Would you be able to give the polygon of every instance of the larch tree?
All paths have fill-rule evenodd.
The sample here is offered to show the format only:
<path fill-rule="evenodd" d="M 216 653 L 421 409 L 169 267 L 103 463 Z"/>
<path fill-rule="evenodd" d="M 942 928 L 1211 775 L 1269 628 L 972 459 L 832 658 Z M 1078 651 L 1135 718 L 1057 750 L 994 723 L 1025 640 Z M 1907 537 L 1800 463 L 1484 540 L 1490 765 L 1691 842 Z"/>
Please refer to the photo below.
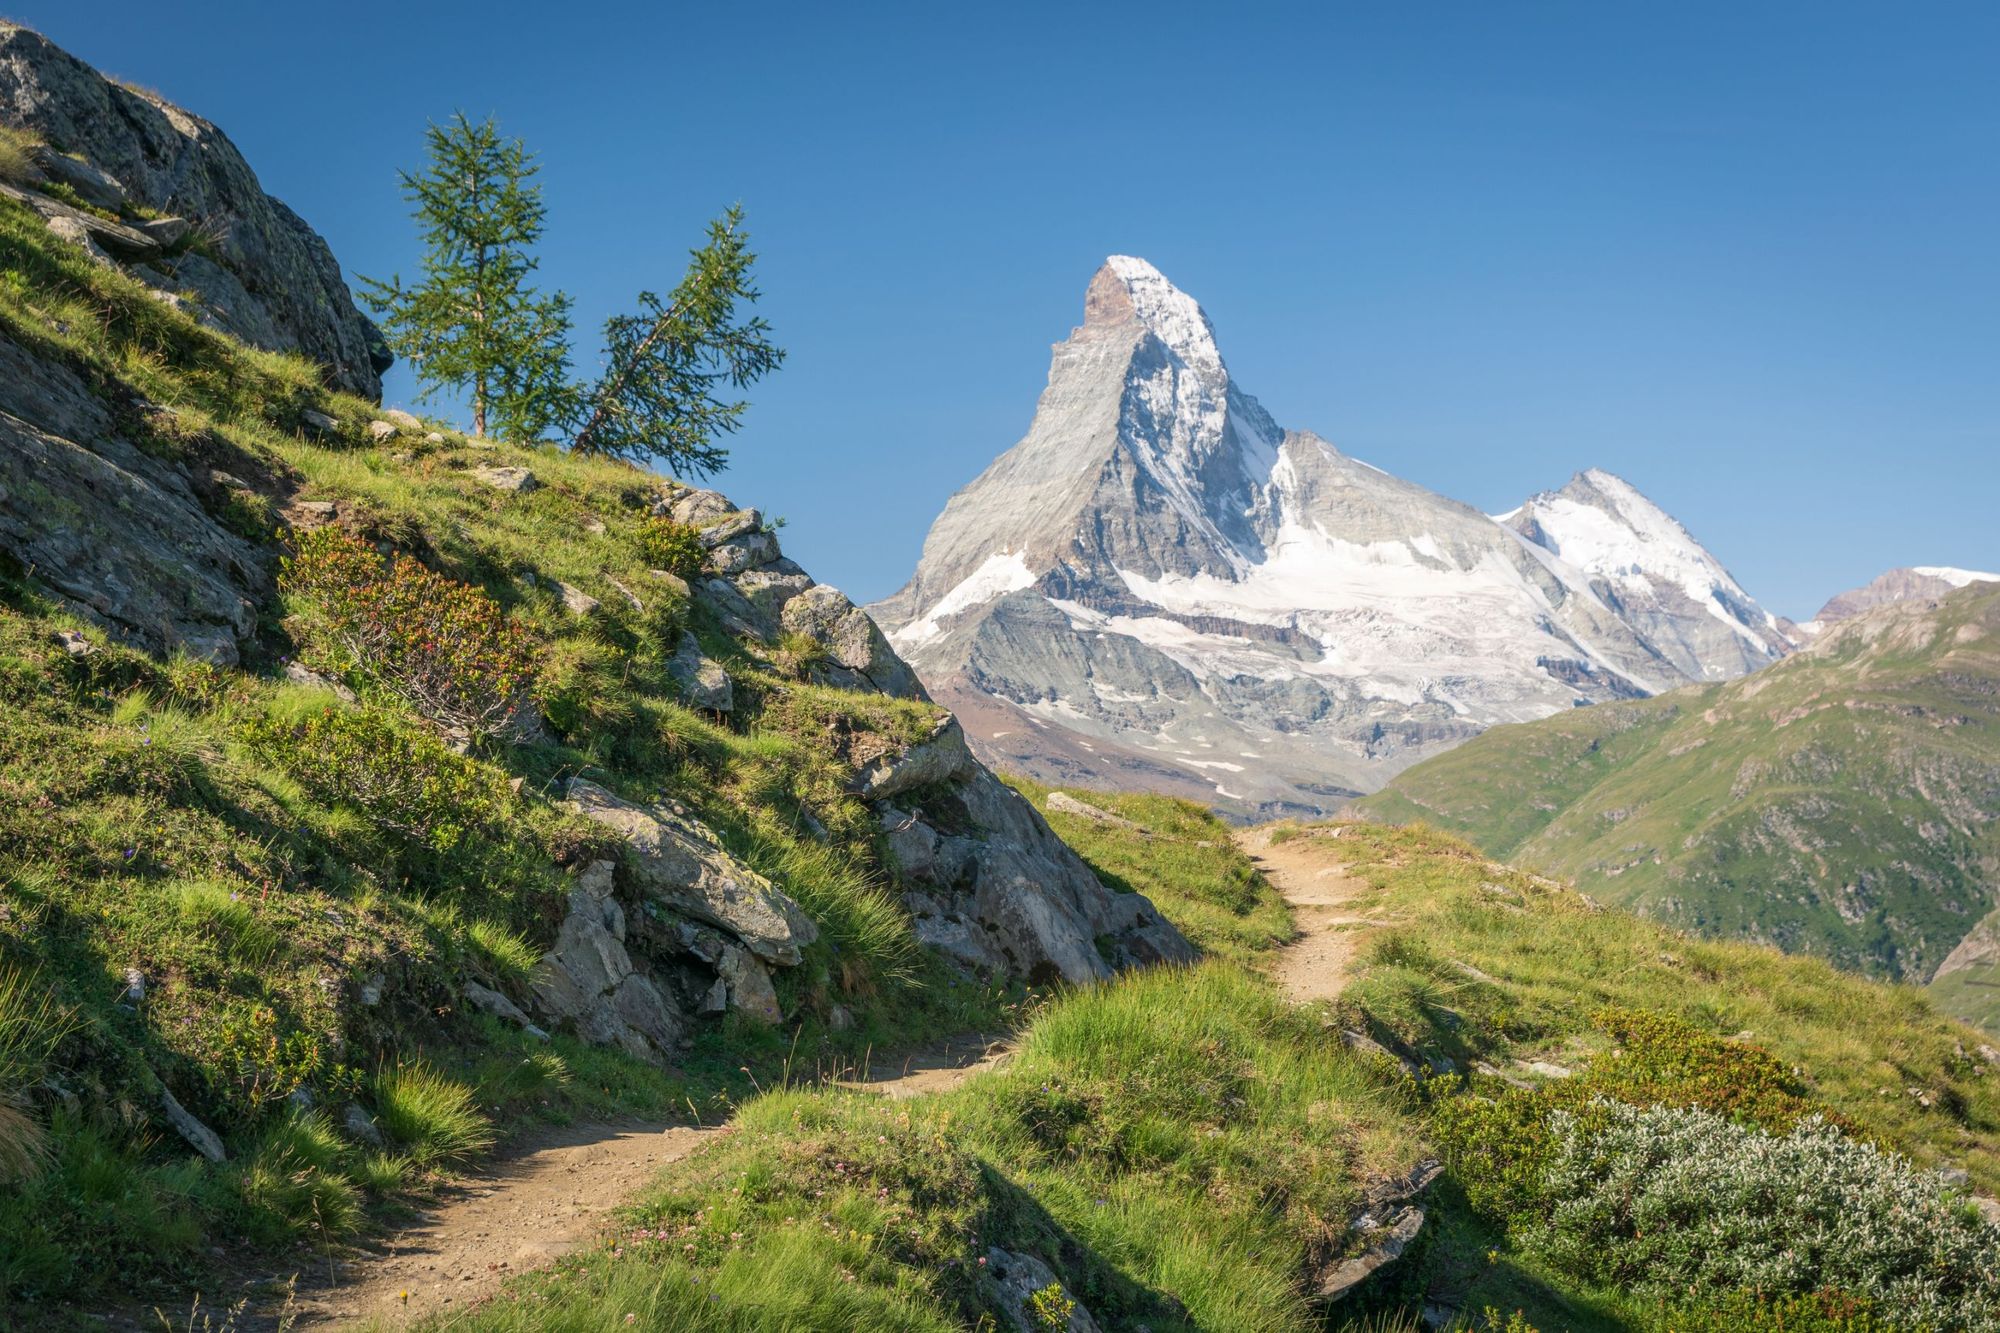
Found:
<path fill-rule="evenodd" d="M 728 456 L 718 439 L 737 430 L 748 404 L 739 392 L 780 365 L 786 353 L 771 342 L 766 320 L 742 311 L 761 296 L 750 278 L 755 256 L 750 252 L 739 205 L 710 224 L 707 243 L 693 252 L 687 273 L 665 301 L 651 291 L 639 293 L 639 314 L 614 316 L 605 323 L 606 367 L 596 384 L 582 393 L 578 414 L 582 421 L 570 445 L 574 452 L 660 463 L 678 472 L 701 476 L 721 468 Z"/>
<path fill-rule="evenodd" d="M 474 433 L 530 442 L 566 432 L 577 416 L 577 394 L 568 377 L 570 301 L 565 293 L 540 294 L 529 283 L 538 263 L 532 252 L 542 233 L 545 214 L 535 160 L 519 139 L 504 139 L 492 117 L 474 125 L 461 111 L 446 125 L 431 124 L 427 132 L 428 163 L 421 174 L 399 173 L 405 197 L 412 202 L 425 249 L 420 280 L 407 288 L 399 275 L 386 282 L 363 278 L 363 297 L 383 319 L 390 346 L 411 364 L 423 387 L 420 399 L 445 391 L 465 393 L 470 399 Z"/>

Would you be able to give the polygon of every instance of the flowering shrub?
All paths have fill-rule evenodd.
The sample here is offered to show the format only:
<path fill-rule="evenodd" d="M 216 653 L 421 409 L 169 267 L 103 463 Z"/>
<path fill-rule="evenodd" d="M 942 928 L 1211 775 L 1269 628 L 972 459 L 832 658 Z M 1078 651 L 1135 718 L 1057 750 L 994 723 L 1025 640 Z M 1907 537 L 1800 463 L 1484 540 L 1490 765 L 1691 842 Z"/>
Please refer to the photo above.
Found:
<path fill-rule="evenodd" d="M 455 753 L 434 735 L 380 710 L 328 707 L 292 723 L 264 723 L 251 729 L 251 741 L 317 798 L 358 809 L 379 827 L 438 853 L 456 849 L 469 834 L 502 818 L 510 792 L 499 775 L 480 763 Z"/>
<path fill-rule="evenodd" d="M 1802 1294 L 1830 1288 L 1875 1302 L 1917 1327 L 2000 1330 L 2000 1236 L 1931 1175 L 1900 1156 L 1848 1137 L 1815 1116 L 1778 1137 L 1709 1110 L 1657 1106 L 1640 1108 L 1599 1098 L 1584 1114 L 1559 1109 L 1551 1115 L 1552 1149 L 1543 1183 L 1548 1219 L 1528 1236 L 1533 1247 L 1562 1269 L 1617 1287 L 1668 1296 L 1728 1290 Z"/>
<path fill-rule="evenodd" d="M 391 693 L 441 725 L 474 736 L 499 735 L 517 724 L 536 683 L 533 639 L 480 589 L 442 577 L 409 558 L 389 560 L 344 530 L 327 526 L 302 535 L 297 553 L 284 562 L 279 585 L 297 637 L 311 663 L 346 677 L 358 686 Z"/>
<path fill-rule="evenodd" d="M 691 580 L 701 572 L 707 553 L 698 530 L 693 526 L 662 516 L 646 518 L 640 534 L 641 551 L 650 566 L 668 571 L 685 580 Z"/>

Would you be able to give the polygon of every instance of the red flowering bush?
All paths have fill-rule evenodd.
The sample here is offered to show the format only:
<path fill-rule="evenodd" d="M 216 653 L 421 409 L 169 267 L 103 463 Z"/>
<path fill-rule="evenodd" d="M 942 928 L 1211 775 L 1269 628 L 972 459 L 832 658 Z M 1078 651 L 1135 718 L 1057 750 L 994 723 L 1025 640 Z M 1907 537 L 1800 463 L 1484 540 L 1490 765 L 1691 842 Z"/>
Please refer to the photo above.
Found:
<path fill-rule="evenodd" d="M 294 634 L 310 664 L 346 678 L 360 688 L 390 693 L 440 725 L 473 736 L 498 736 L 517 724 L 534 690 L 537 652 L 531 636 L 480 589 L 437 575 L 412 558 L 387 558 L 344 530 L 327 526 L 302 535 L 296 554 L 284 561 L 279 584 Z"/>

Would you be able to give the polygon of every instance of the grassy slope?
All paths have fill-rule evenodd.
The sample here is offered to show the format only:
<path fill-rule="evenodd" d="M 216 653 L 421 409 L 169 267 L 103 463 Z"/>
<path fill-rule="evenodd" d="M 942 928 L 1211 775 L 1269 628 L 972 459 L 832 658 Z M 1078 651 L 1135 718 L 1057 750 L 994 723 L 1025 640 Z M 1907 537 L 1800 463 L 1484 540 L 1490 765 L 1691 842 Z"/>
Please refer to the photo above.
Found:
<path fill-rule="evenodd" d="M 461 1326 L 482 1333 L 614 1327 L 628 1311 L 658 1328 L 968 1329 L 993 1312 L 966 1274 L 991 1245 L 1040 1253 L 1104 1327 L 1305 1329 L 1324 1325 L 1302 1293 L 1353 1204 L 1357 1178 L 1411 1162 L 1431 1137 L 1426 1105 L 1455 1086 L 1450 1078 L 1419 1091 L 1387 1062 L 1346 1052 L 1320 1014 L 1284 1007 L 1254 965 L 1283 931 L 1283 907 L 1228 843 L 1226 829 L 1183 802 L 1085 792 L 1088 801 L 1150 827 L 1144 832 L 1056 814 L 1104 877 L 1138 883 L 1217 957 L 1197 968 L 1140 975 L 1058 999 L 1032 1016 L 1014 1062 L 948 1093 L 896 1104 L 855 1092 L 780 1092 L 746 1106 L 727 1145 L 673 1169 L 624 1219 L 614 1250 L 571 1262 Z M 1553 882 L 1491 864 L 1459 841 L 1424 830 L 1343 824 L 1335 852 L 1373 887 L 1356 912 L 1396 923 L 1374 935 L 1333 1018 L 1412 1055 L 1499 1066 L 1542 1057 L 1576 1065 L 1607 1044 L 1590 1019 L 1608 1005 L 1669 1013 L 1717 1035 L 1744 1032 L 1804 1072 L 1809 1095 L 1878 1141 L 1928 1163 L 1965 1165 L 1979 1189 L 2000 1187 L 2000 1073 L 1960 1053 L 1972 1035 L 1938 1014 L 1918 991 L 1883 986 L 1759 946 L 1699 941 L 1589 902 Z M 1388 1283 L 1344 1313 L 1390 1319 L 1429 1299 L 1523 1314 L 1542 1330 L 1661 1328 L 1655 1306 L 1569 1279 L 1471 1213 L 1449 1176 L 1437 1193 L 1436 1224 Z M 1249 901 L 1225 920 L 1213 916 L 1219 892 L 1240 885 Z M 1500 1084 L 1477 1076 L 1469 1090 L 1485 1095 Z M 1684 1327 L 1737 1327 L 1728 1317 Z"/>
<path fill-rule="evenodd" d="M 44 1149 L 47 1164 L 27 1184 L 0 1189 L 0 1303 L 162 1290 L 199 1272 L 212 1238 L 322 1242 L 355 1229 L 452 1154 L 415 1122 L 381 1154 L 346 1145 L 317 1116 L 297 1122 L 285 1099 L 300 1088 L 337 1113 L 352 1098 L 390 1119 L 398 1063 L 428 1061 L 474 1098 L 474 1118 L 722 1107 L 757 1074 L 996 1022 L 1005 996 L 949 976 L 919 948 L 887 891 L 868 813 L 841 788 L 864 743 L 883 749 L 923 733 L 928 707 L 815 687 L 794 678 L 797 656 L 756 661 L 647 577 L 645 507 L 661 480 L 624 466 L 466 441 L 368 440 L 369 404 L 324 393 L 312 367 L 210 334 L 121 274 L 96 267 L 19 206 L 0 203 L 0 333 L 78 376 L 113 409 L 126 436 L 155 455 L 252 479 L 216 516 L 275 551 L 284 535 L 275 515 L 297 500 L 335 500 L 346 522 L 489 594 L 539 641 L 542 701 L 562 739 L 474 755 L 474 780 L 508 795 L 446 856 L 377 827 L 350 802 L 311 795 L 285 755 L 251 743 L 259 727 L 339 705 L 326 693 L 282 680 L 288 645 L 274 601 L 243 669 L 218 671 L 129 652 L 41 597 L 20 569 L 0 569 L 0 978 L 36 1001 L 0 1006 L 0 1133 Z M 580 770 L 640 797 L 664 790 L 694 807 L 813 913 L 823 939 L 778 980 L 794 1032 L 736 1022 L 708 1027 L 680 1070 L 669 1072 L 560 1039 L 547 1049 L 461 1010 L 463 980 L 515 987 L 560 919 L 565 865 L 606 850 L 599 834 L 557 813 L 543 793 Z M 731 664 L 741 704 L 727 726 L 680 706 L 663 667 L 685 623 Z M 217 1169 L 192 1158 L 159 1117 L 161 1083 L 226 1138 L 234 1160 Z M 515 496 L 480 485 L 470 470 L 481 463 L 532 467 L 542 486 Z M 554 577 L 600 598 L 598 613 L 571 617 L 548 585 Z M 99 651 L 74 658 L 53 642 L 57 629 L 83 630 Z M 304 410 L 329 411 L 342 425 L 329 437 L 304 427 Z M 387 982 L 379 1006 L 361 1002 L 363 983 L 379 972 Z M 144 1001 L 125 1005 L 127 968 L 145 977 Z M 826 1020 L 837 1003 L 858 1020 L 838 1034 Z M 620 583 L 648 599 L 642 612 L 617 591 Z"/>
<path fill-rule="evenodd" d="M 1489 852 L 1570 877 L 1596 896 L 1707 934 L 1763 939 L 1881 975 L 1924 979 L 1990 907 L 2000 836 L 2000 590 L 1981 588 L 1951 599 L 1915 631 L 1867 641 L 1858 632 L 1741 680 L 1499 728 L 1409 771 L 1358 807 L 1375 818 L 1426 820 L 1469 837 Z"/>

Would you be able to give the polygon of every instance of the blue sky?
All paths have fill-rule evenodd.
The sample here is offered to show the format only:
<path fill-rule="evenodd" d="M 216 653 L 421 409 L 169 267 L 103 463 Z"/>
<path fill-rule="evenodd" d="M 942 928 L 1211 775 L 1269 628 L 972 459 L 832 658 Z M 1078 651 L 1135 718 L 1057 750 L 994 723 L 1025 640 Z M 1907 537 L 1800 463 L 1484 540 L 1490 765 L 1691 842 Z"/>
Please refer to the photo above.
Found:
<path fill-rule="evenodd" d="M 1774 611 L 1804 617 L 1828 595 L 1900 563 L 2000 568 L 2000 10 L 1991 4 L 1714 4 L 940 5 L 286 4 L 15 0 L 11 13 L 110 73 L 153 87 L 225 127 L 273 191 L 320 228 L 352 274 L 410 270 L 417 252 L 393 171 L 418 161 L 425 119 L 492 112 L 543 156 L 550 217 L 543 272 L 576 296 L 590 354 L 597 324 L 641 287 L 671 286 L 706 217 L 741 199 L 760 250 L 766 312 L 792 359 L 758 394 L 722 488 L 789 521 L 786 548 L 819 577 L 867 600 L 902 582 L 943 500 L 1025 431 L 1053 343 L 1079 319 L 1085 282 L 1106 253 L 1145 255 L 1208 307 L 1236 378 L 1281 420 L 1445 493 L 1497 512 L 1589 465 L 1621 473 L 1678 516 Z"/>

